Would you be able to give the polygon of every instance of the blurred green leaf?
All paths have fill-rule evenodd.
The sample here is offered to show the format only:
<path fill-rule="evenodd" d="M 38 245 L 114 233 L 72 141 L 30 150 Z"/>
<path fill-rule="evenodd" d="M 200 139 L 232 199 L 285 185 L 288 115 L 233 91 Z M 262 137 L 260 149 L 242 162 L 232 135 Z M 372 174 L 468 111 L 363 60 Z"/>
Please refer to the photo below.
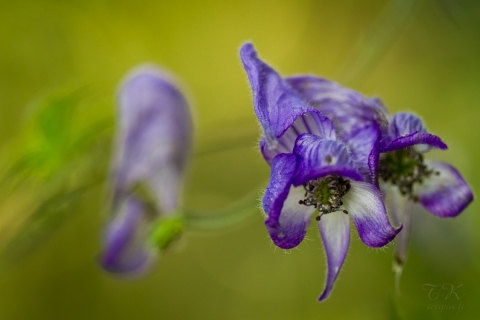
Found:
<path fill-rule="evenodd" d="M 87 119 L 87 123 L 79 124 L 75 115 L 79 111 L 78 106 L 84 97 L 80 90 L 74 91 L 60 91 L 50 95 L 39 103 L 22 136 L 17 138 L 10 151 L 13 155 L 8 168 L 1 177 L 0 204 L 9 197 L 16 194 L 29 194 L 19 212 L 8 212 L 7 219 L 17 219 L 16 229 L 7 241 L 1 245 L 6 248 L 2 255 L 3 259 L 12 262 L 16 261 L 35 251 L 39 247 L 61 226 L 78 212 L 77 208 L 81 205 L 85 195 L 94 187 L 105 181 L 109 159 L 113 119 Z"/>
<path fill-rule="evenodd" d="M 86 185 L 74 190 L 66 192 L 62 189 L 54 190 L 55 193 L 46 198 L 42 197 L 37 200 L 39 204 L 27 221 L 24 226 L 8 244 L 1 256 L 3 261 L 14 263 L 20 260 L 33 252 L 37 249 L 62 225 L 74 216 L 74 213 L 84 197 L 90 190 L 93 185 Z"/>
<path fill-rule="evenodd" d="M 39 130 L 47 145 L 56 151 L 60 153 L 62 149 L 68 142 L 70 137 L 73 118 L 74 116 L 74 110 L 81 98 L 81 94 L 77 91 L 72 93 L 64 94 L 55 94 L 45 99 L 39 107 L 35 120 Z"/>

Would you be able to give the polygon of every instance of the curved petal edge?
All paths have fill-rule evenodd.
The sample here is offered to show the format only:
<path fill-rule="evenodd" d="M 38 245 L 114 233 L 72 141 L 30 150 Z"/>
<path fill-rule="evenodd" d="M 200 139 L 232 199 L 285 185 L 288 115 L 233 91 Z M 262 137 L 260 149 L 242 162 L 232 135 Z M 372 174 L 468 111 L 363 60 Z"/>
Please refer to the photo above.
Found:
<path fill-rule="evenodd" d="M 324 290 L 318 299 L 318 301 L 322 301 L 328 298 L 333 288 L 336 279 L 344 262 L 348 249 L 350 241 L 350 225 L 348 216 L 341 212 L 336 212 L 322 217 L 322 219 L 317 223 L 319 228 L 326 254 L 328 267 L 325 286 Z"/>
<path fill-rule="evenodd" d="M 356 181 L 351 181 L 351 189 L 343 198 L 344 202 L 344 206 L 348 213 L 351 217 L 357 230 L 361 240 L 368 246 L 376 248 L 384 246 L 394 239 L 402 227 L 395 228 L 390 224 L 382 196 L 376 187 L 369 183 Z"/>
<path fill-rule="evenodd" d="M 455 217 L 463 211 L 473 200 L 473 194 L 471 189 L 458 171 L 452 166 L 442 162 L 426 161 L 427 165 L 440 174 L 438 175 L 434 174 L 424 181 L 423 185 L 418 185 L 415 190 L 417 193 L 420 203 L 429 211 L 438 217 L 447 218 Z"/>

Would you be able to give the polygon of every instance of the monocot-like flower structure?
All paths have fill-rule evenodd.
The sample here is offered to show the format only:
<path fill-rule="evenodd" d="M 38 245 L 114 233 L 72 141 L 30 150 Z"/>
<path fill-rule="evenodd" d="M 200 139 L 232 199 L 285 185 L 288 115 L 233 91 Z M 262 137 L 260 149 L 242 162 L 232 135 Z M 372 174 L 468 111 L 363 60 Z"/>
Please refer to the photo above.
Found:
<path fill-rule="evenodd" d="M 119 88 L 117 100 L 117 121 L 118 125 L 115 143 L 113 189 L 112 214 L 104 235 L 104 249 L 101 259 L 102 266 L 109 272 L 121 274 L 130 274 L 140 272 L 148 267 L 158 251 L 165 249 L 180 231 L 181 227 L 178 217 L 178 202 L 182 180 L 191 148 L 192 132 L 192 120 L 187 101 L 172 76 L 153 66 L 144 66 L 134 70 L 128 75 Z"/>
<path fill-rule="evenodd" d="M 328 268 L 325 288 L 318 300 L 324 300 L 329 296 L 346 255 L 350 240 L 349 216 L 352 219 L 361 240 L 367 245 L 375 248 L 384 246 L 394 238 L 401 228 L 395 228 L 389 223 L 383 199 L 376 185 L 371 183 L 376 174 L 378 159 L 377 146 L 385 120 L 381 111 L 383 107 L 377 99 L 368 99 L 353 91 L 329 82 L 325 94 L 323 107 L 309 102 L 308 87 L 301 84 L 307 77 L 282 78 L 275 70 L 259 59 L 251 43 L 247 43 L 241 48 L 240 55 L 253 91 L 255 112 L 263 130 L 263 136 L 260 142 L 260 149 L 266 161 L 271 167 L 271 175 L 262 203 L 266 216 L 265 224 L 272 240 L 279 248 L 289 249 L 295 247 L 304 239 L 311 218 L 315 215 L 326 253 Z M 352 105 L 351 111 L 346 110 L 343 119 L 341 113 L 337 113 L 337 121 L 346 125 L 337 127 L 327 115 L 327 107 L 336 110 L 336 104 Z M 350 113 L 356 114 L 358 120 L 351 123 Z M 354 109 L 360 104 L 366 104 L 363 110 Z"/>

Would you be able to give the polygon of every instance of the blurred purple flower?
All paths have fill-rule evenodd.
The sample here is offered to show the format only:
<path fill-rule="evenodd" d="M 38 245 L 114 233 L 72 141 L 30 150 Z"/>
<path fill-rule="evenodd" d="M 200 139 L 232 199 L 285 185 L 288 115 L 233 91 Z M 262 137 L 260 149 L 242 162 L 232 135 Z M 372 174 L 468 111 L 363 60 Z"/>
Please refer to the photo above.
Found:
<path fill-rule="evenodd" d="M 167 244 L 162 236 L 153 231 L 154 225 L 169 219 L 174 219 L 178 210 L 178 203 L 181 184 L 191 147 L 192 133 L 192 121 L 188 104 L 172 77 L 153 66 L 137 68 L 128 75 L 120 87 L 117 100 L 118 112 L 118 124 L 114 161 L 114 184 L 112 214 L 104 239 L 104 250 L 101 261 L 102 265 L 107 271 L 115 273 L 136 273 L 145 270 L 158 248 Z M 153 236 L 157 236 L 162 243 L 156 243 Z"/>
<path fill-rule="evenodd" d="M 397 240 L 395 257 L 396 267 L 400 268 L 405 263 L 408 237 L 410 226 L 411 206 L 402 202 L 419 202 L 426 209 L 435 215 L 442 218 L 450 218 L 455 217 L 463 211 L 473 199 L 472 191 L 458 171 L 452 166 L 446 163 L 433 161 L 424 161 L 423 154 L 432 148 L 447 149 L 447 145 L 437 136 L 427 132 L 421 120 L 416 116 L 409 113 L 399 112 L 390 117 L 390 121 L 387 131 L 379 143 L 380 158 L 379 167 L 379 176 L 383 184 L 391 190 L 394 206 L 392 214 L 395 221 L 404 225 L 401 235 Z"/>
<path fill-rule="evenodd" d="M 319 214 L 316 218 L 327 256 L 328 269 L 325 289 L 319 299 L 321 301 L 328 297 L 333 287 L 334 282 L 345 259 L 350 240 L 350 229 L 348 216 L 351 216 L 362 242 L 371 247 L 382 247 L 392 240 L 400 229 L 395 229 L 389 224 L 383 200 L 377 188 L 368 181 L 370 173 L 369 166 L 370 151 L 377 142 L 379 135 L 379 126 L 360 125 L 354 130 L 337 133 L 331 120 L 321 113 L 314 104 L 310 105 L 306 102 L 310 96 L 292 86 L 298 78 L 284 79 L 270 67 L 258 58 L 252 44 L 248 43 L 241 48 L 240 55 L 253 91 L 255 112 L 264 131 L 264 135 L 260 143 L 260 149 L 265 159 L 271 166 L 270 181 L 263 198 L 263 208 L 267 216 L 265 223 L 272 240 L 279 248 L 289 249 L 297 246 L 305 236 L 307 227 L 314 213 Z M 327 100 L 333 104 L 352 99 L 366 100 L 358 94 L 322 79 L 326 87 L 331 88 L 330 96 L 338 95 L 333 99 Z M 360 146 L 347 144 L 361 136 L 366 141 Z M 343 142 L 338 139 L 349 137 L 348 141 Z M 377 114 L 375 110 L 364 118 Z"/>

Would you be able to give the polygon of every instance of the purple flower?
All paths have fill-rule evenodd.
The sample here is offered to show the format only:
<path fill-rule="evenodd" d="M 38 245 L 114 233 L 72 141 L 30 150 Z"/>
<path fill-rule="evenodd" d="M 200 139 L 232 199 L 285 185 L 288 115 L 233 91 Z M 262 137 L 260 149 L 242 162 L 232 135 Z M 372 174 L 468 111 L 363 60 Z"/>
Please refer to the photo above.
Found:
<path fill-rule="evenodd" d="M 302 101 L 304 106 L 316 109 L 333 121 L 338 139 L 346 144 L 356 165 L 361 173 L 369 176 L 369 181 L 377 185 L 378 150 L 377 143 L 388 127 L 387 110 L 378 98 L 367 98 L 355 91 L 323 78 L 308 75 L 288 77 L 284 79 L 289 90 L 293 90 Z M 264 148 L 268 138 L 267 133 L 262 142 L 262 148 L 266 162 L 271 163 L 273 153 Z M 276 143 L 270 142 L 270 147 Z M 298 104 L 293 103 L 298 109 Z"/>
<path fill-rule="evenodd" d="M 275 244 L 281 248 L 288 249 L 297 246 L 305 236 L 307 227 L 313 215 L 317 214 L 316 218 L 327 256 L 328 268 L 325 288 L 319 299 L 321 301 L 328 297 L 347 253 L 350 239 L 349 215 L 352 219 L 361 240 L 370 247 L 382 247 L 392 240 L 399 231 L 390 225 L 383 200 L 377 188 L 368 182 L 370 173 L 369 164 L 370 153 L 379 136 L 380 129 L 378 125 L 370 126 L 366 124 L 360 125 L 354 130 L 336 132 L 332 121 L 320 111 L 317 105 L 307 103 L 310 98 L 301 85 L 295 86 L 299 78 L 283 79 L 270 67 L 258 58 L 252 44 L 248 43 L 241 48 L 240 55 L 253 91 L 255 112 L 264 131 L 264 135 L 260 143 L 260 149 L 265 159 L 271 166 L 270 181 L 265 193 L 262 204 L 267 217 L 265 223 L 271 238 Z M 366 100 L 361 95 L 322 79 L 326 91 L 330 90 L 327 99 L 332 105 L 354 99 Z M 353 150 L 348 143 L 356 137 L 363 137 L 366 147 L 362 145 Z M 365 119 L 378 112 L 374 110 Z M 377 100 L 372 103 L 378 105 Z"/>
<path fill-rule="evenodd" d="M 310 76 L 301 76 L 287 79 L 290 84 L 314 107 L 330 117 L 335 123 L 335 128 L 342 140 L 347 141 L 354 156 L 361 163 L 368 159 L 371 182 L 378 186 L 378 177 L 382 182 L 382 188 L 386 190 L 391 189 L 392 215 L 395 223 L 403 225 L 403 230 L 396 239 L 396 268 L 401 268 L 406 258 L 406 251 L 411 219 L 412 202 L 420 202 L 427 210 L 440 217 L 456 217 L 473 199 L 472 192 L 465 181 L 455 168 L 445 163 L 423 160 L 423 154 L 432 148 L 447 149 L 446 144 L 438 137 L 427 132 L 421 120 L 412 114 L 400 112 L 390 117 L 380 100 L 363 98 L 360 94 L 323 79 Z"/>
<path fill-rule="evenodd" d="M 378 145 L 380 153 L 379 174 L 383 186 L 390 189 L 394 205 L 392 212 L 394 220 L 405 225 L 397 243 L 395 257 L 397 271 L 401 271 L 401 267 L 405 264 L 408 236 L 410 224 L 411 205 L 403 203 L 406 201 L 418 202 L 426 209 L 435 215 L 442 218 L 450 218 L 455 217 L 463 211 L 473 199 L 472 191 L 458 171 L 451 165 L 441 162 L 424 160 L 423 154 L 432 148 L 447 149 L 447 145 L 437 136 L 427 132 L 421 120 L 416 116 L 409 113 L 399 112 L 392 116 L 387 130 Z"/>
<path fill-rule="evenodd" d="M 149 229 L 149 221 L 146 210 L 145 203 L 134 196 L 127 196 L 116 207 L 115 217 L 109 224 L 105 236 L 105 250 L 102 259 L 102 265 L 108 271 L 114 273 L 135 273 L 147 269 L 151 257 L 154 253 L 153 246 L 148 245 L 147 241 Z"/>
<path fill-rule="evenodd" d="M 162 249 L 168 244 L 159 232 L 154 230 L 154 225 L 177 219 L 179 192 L 188 157 L 190 152 L 192 133 L 192 121 L 187 102 L 172 77 L 155 67 L 149 66 L 136 69 L 128 75 L 120 87 L 117 100 L 118 129 L 117 129 L 114 161 L 114 185 L 112 211 L 112 216 L 106 230 L 104 241 L 104 250 L 101 262 L 106 270 L 115 273 L 136 273 L 146 268 L 156 252 L 155 247 Z"/>
<path fill-rule="evenodd" d="M 325 114 L 335 123 L 335 128 L 341 139 L 347 143 L 355 158 L 363 162 L 367 159 L 370 181 L 377 186 L 380 177 L 382 189 L 389 190 L 393 220 L 398 224 L 404 226 L 396 241 L 396 268 L 401 268 L 405 261 L 410 222 L 410 216 L 413 202 L 420 202 L 427 210 L 440 217 L 456 217 L 474 198 L 468 185 L 456 169 L 449 164 L 423 160 L 423 154 L 432 148 L 447 149 L 446 144 L 438 137 L 427 132 L 421 120 L 412 114 L 400 112 L 390 117 L 380 100 L 373 98 L 364 98 L 360 94 L 323 79 L 310 76 L 300 76 L 287 79 L 288 83 L 311 105 Z M 364 174 L 367 168 L 361 170 Z"/>
<path fill-rule="evenodd" d="M 378 187 L 378 179 L 377 174 L 379 153 L 377 144 L 382 135 L 388 129 L 388 114 L 386 108 L 378 98 L 368 98 L 357 92 L 326 79 L 308 75 L 304 76 L 301 75 L 292 77 L 286 78 L 287 82 L 300 94 L 305 101 L 333 121 L 337 135 L 337 139 L 341 140 L 348 146 L 353 158 L 362 174 L 369 176 L 369 181 Z"/>

